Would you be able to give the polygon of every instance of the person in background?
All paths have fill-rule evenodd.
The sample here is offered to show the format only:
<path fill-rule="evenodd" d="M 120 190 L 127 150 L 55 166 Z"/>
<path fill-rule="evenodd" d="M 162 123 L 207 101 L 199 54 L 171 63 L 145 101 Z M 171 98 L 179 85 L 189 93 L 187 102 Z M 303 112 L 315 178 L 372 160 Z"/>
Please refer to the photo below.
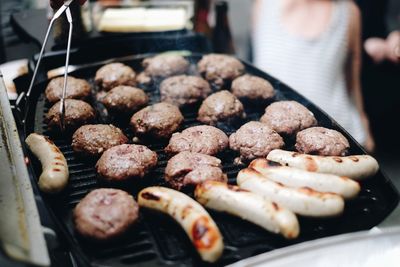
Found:
<path fill-rule="evenodd" d="M 361 44 L 361 18 L 359 8 L 351 1 L 335 0 L 256 0 L 253 7 L 253 30 L 252 34 L 253 52 L 253 57 L 255 64 L 269 73 L 297 90 L 329 114 L 341 125 L 360 143 L 371 153 L 376 146 L 370 130 L 368 118 L 364 110 L 363 98 L 360 82 Z"/>
<path fill-rule="evenodd" d="M 356 0 L 361 11 L 363 24 L 362 31 L 363 48 L 362 69 L 361 73 L 363 94 L 365 98 L 365 108 L 369 116 L 371 123 L 371 127 L 378 149 L 377 153 L 381 155 L 389 153 L 396 155 L 400 146 L 400 140 L 396 131 L 393 131 L 393 121 L 397 121 L 400 110 L 398 103 L 400 96 L 400 90 L 398 90 L 400 81 L 400 1 L 396 0 Z"/>

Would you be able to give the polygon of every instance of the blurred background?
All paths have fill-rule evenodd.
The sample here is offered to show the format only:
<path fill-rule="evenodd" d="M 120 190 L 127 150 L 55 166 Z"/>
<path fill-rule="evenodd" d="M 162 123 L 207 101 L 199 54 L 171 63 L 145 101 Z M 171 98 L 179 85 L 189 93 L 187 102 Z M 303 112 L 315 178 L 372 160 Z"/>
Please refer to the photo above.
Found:
<path fill-rule="evenodd" d="M 120 38 L 109 33 L 128 32 L 158 31 L 182 29 L 199 32 L 207 37 L 215 52 L 234 54 L 240 58 L 254 63 L 261 62 L 260 55 L 254 47 L 268 47 L 276 40 L 262 39 L 262 44 L 255 44 L 253 40 L 260 40 L 259 36 L 252 36 L 255 32 L 259 34 L 272 25 L 268 10 L 279 2 L 288 6 L 288 10 L 301 10 L 301 4 L 307 5 L 313 2 L 333 2 L 334 7 L 339 2 L 352 2 L 348 6 L 354 5 L 358 10 L 360 15 L 360 34 L 356 34 L 355 43 L 359 39 L 361 62 L 360 71 L 355 79 L 360 79 L 364 109 L 369 120 L 370 129 L 376 145 L 370 150 L 379 160 L 384 170 L 400 190 L 400 139 L 396 128 L 400 111 L 398 100 L 400 96 L 400 0 L 318 1 L 299 0 L 296 5 L 289 0 L 271 1 L 233 0 L 223 1 L 204 0 L 188 1 L 115 1 L 88 1 L 81 7 L 76 4 L 75 17 L 75 38 L 79 44 L 80 37 L 86 40 L 94 37 Z M 39 50 L 52 10 L 49 6 L 49 0 L 0 0 L 0 57 L 1 69 L 5 77 L 10 93 L 10 98 L 15 98 L 17 90 L 13 81 L 17 77 L 27 72 L 27 63 Z M 107 10 L 107 7 L 124 6 L 160 2 L 184 6 L 185 13 L 149 13 L 144 14 L 142 10 L 136 10 L 134 15 L 114 10 Z M 51 38 L 48 50 L 62 49 L 64 25 L 60 24 Z M 254 13 L 256 2 L 262 2 L 266 9 L 258 8 L 258 31 L 254 30 L 256 17 Z M 351 12 L 348 23 L 337 27 L 352 27 Z M 142 18 L 146 17 L 146 23 L 138 19 L 134 20 L 135 16 Z M 337 64 L 333 62 L 324 62 L 324 65 Z M 353 53 L 350 47 L 345 47 L 349 53 Z M 325 9 L 323 4 L 314 8 Z M 352 55 L 349 60 L 359 61 Z M 289 17 L 287 26 L 293 20 Z M 349 65 L 357 65 L 350 61 Z M 296 85 L 288 84 L 297 89 Z"/>

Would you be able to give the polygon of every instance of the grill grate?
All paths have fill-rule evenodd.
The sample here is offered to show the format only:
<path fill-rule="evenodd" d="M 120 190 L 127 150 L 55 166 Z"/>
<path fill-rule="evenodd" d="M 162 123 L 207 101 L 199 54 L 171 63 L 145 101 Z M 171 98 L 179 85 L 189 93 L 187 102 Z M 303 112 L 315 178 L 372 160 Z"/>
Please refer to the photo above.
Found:
<path fill-rule="evenodd" d="M 88 192 L 96 188 L 107 186 L 97 180 L 94 168 L 95 162 L 86 162 L 76 157 L 71 147 L 71 136 L 63 136 L 50 132 L 43 120 L 49 107 L 44 98 L 45 83 L 38 85 L 35 91 L 39 92 L 32 121 L 34 131 L 48 135 L 62 151 L 68 162 L 70 174 L 70 181 L 65 191 L 57 197 L 43 196 L 66 234 L 70 237 L 71 247 L 82 260 L 90 265 L 113 266 L 130 266 L 138 264 L 149 266 L 182 265 L 182 266 L 203 265 L 185 234 L 175 222 L 165 215 L 142 209 L 139 221 L 122 239 L 104 244 L 91 243 L 75 234 L 71 216 L 73 208 Z M 232 216 L 211 211 L 210 212 L 224 236 L 225 251 L 217 265 L 225 265 L 257 254 L 304 241 L 336 234 L 371 228 L 384 219 L 393 209 L 397 203 L 399 197 L 390 182 L 379 172 L 375 177 L 362 183 L 362 190 L 357 198 L 346 203 L 345 213 L 340 217 L 329 219 L 310 219 L 300 217 L 301 234 L 299 238 L 293 241 L 289 241 L 268 232 L 252 224 Z M 285 85 L 246 63 L 246 73 L 257 75 L 269 80 L 277 90 L 276 100 L 296 100 L 309 108 L 315 115 L 320 125 L 342 131 L 336 124 L 317 108 Z M 162 149 L 167 145 L 167 141 L 145 140 L 144 144 L 158 153 L 159 160 L 158 167 L 143 179 L 135 184 L 121 186 L 136 197 L 138 191 L 145 186 L 154 185 L 165 185 L 163 174 L 168 158 Z M 228 150 L 217 156 L 223 161 L 223 169 L 227 174 L 230 183 L 235 183 L 235 178 L 240 168 L 232 163 L 237 154 Z M 263 113 L 265 104 L 245 105 L 247 121 L 258 120 Z M 181 130 L 199 124 L 196 120 L 197 108 L 195 113 L 191 110 L 182 110 L 185 119 Z M 98 67 L 90 67 L 75 71 L 72 75 L 89 80 L 93 84 L 94 73 Z M 159 102 L 158 81 L 153 86 L 142 86 L 149 96 L 151 104 Z M 91 101 L 99 114 L 98 123 L 109 123 L 113 119 L 103 113 L 104 107 Z M 243 122 L 232 125 L 223 124 L 217 125 L 228 134 L 233 133 Z M 132 141 L 133 135 L 126 122 L 116 122 Z M 359 146 L 350 138 L 352 154 L 363 153 Z M 140 71 L 140 59 L 124 62 L 132 66 L 136 71 Z M 293 140 L 285 140 L 287 149 L 293 148 Z M 40 165 L 33 159 L 36 175 L 40 170 Z M 200 56 L 188 57 L 192 63 L 196 63 Z"/>

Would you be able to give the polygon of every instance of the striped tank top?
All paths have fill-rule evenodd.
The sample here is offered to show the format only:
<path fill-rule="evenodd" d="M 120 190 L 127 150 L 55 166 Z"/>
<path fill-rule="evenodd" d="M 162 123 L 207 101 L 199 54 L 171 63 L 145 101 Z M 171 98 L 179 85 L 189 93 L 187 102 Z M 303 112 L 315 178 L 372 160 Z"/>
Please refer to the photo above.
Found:
<path fill-rule="evenodd" d="M 347 1 L 333 1 L 334 5 L 333 12 L 328 26 L 323 33 L 315 38 L 300 37 L 288 32 L 281 23 L 280 1 L 274 0 L 261 0 L 259 15 L 253 29 L 252 37 L 254 61 L 255 65 L 292 87 L 326 112 L 332 117 L 362 145 L 366 139 L 366 134 L 361 121 L 361 117 L 347 89 L 345 72 L 345 68 L 348 52 L 349 7 Z"/>

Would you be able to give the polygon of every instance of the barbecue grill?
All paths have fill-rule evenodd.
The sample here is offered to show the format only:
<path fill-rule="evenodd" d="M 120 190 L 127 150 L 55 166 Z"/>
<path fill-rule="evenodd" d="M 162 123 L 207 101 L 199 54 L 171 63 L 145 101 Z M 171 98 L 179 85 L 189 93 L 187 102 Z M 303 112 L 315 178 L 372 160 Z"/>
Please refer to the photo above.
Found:
<path fill-rule="evenodd" d="M 168 216 L 141 208 L 139 220 L 133 228 L 120 239 L 104 244 L 95 243 L 84 239 L 75 232 L 71 215 L 76 204 L 91 190 L 106 186 L 96 179 L 94 166 L 95 162 L 85 161 L 75 155 L 71 147 L 71 134 L 63 134 L 49 131 L 44 121 L 44 117 L 51 105 L 45 101 L 44 91 L 48 81 L 45 76 L 48 70 L 64 65 L 65 54 L 54 53 L 44 57 L 43 62 L 44 67 L 39 71 L 43 79 L 34 86 L 29 101 L 18 108 L 22 110 L 26 109 L 28 115 L 20 127 L 22 140 L 31 132 L 48 135 L 60 149 L 66 158 L 69 166 L 70 178 L 67 188 L 59 195 L 52 196 L 40 193 L 35 189 L 54 224 L 54 228 L 64 244 L 68 247 L 79 266 L 202 266 L 206 265 L 199 257 L 183 230 Z M 398 205 L 399 195 L 392 183 L 380 170 L 375 176 L 361 182 L 361 191 L 357 198 L 346 202 L 344 214 L 338 218 L 318 219 L 299 217 L 301 233 L 296 240 L 287 240 L 280 236 L 268 232 L 250 223 L 226 214 L 209 211 L 224 236 L 225 249 L 223 255 L 214 266 L 223 266 L 258 254 L 305 241 L 338 234 L 369 229 L 380 223 Z M 129 56 L 120 57 L 122 52 L 117 49 L 112 54 L 108 48 L 104 56 L 101 52 L 102 47 L 91 51 L 83 47 L 72 51 L 70 63 L 76 67 L 70 75 L 88 80 L 95 88 L 94 77 L 96 70 L 106 63 L 117 61 L 129 65 L 138 73 L 142 70 L 141 61 L 150 54 L 132 55 L 132 46 L 124 52 Z M 319 125 L 340 131 L 347 137 L 350 143 L 350 154 L 364 154 L 365 152 L 352 137 L 323 111 L 285 84 L 243 61 L 247 73 L 266 79 L 273 85 L 277 92 L 275 100 L 294 100 L 300 102 L 314 113 Z M 163 176 L 168 157 L 163 150 L 168 142 L 155 139 L 145 139 L 144 144 L 157 153 L 159 160 L 157 167 L 138 183 L 121 185 L 121 187 L 136 196 L 140 189 L 150 185 L 165 185 Z M 229 135 L 247 121 L 258 120 L 264 112 L 265 103 L 258 103 L 251 105 L 244 103 L 247 117 L 241 124 L 228 124 L 220 123 L 216 126 Z M 104 107 L 92 98 L 91 103 L 98 113 L 97 123 L 112 123 L 121 128 L 132 141 L 133 135 L 127 121 L 112 118 L 104 111 Z M 234 165 L 234 158 L 238 155 L 228 149 L 217 156 L 223 161 L 223 170 L 228 176 L 229 183 L 235 183 L 237 172 L 245 166 Z M 185 49 L 197 52 L 209 52 L 196 37 L 192 36 L 180 43 L 179 49 Z M 197 108 L 182 110 L 185 120 L 180 130 L 200 124 L 197 120 Z M 151 104 L 159 102 L 159 81 L 154 81 L 150 86 L 139 85 L 148 94 Z M 31 163 L 28 168 L 34 187 L 41 170 L 40 164 L 33 155 L 28 153 Z M 192 53 L 186 57 L 192 64 L 190 72 L 197 76 L 195 65 L 202 58 L 202 53 Z M 160 49 L 153 49 L 153 52 L 177 48 L 172 41 Z M 294 140 L 286 140 L 286 149 L 293 149 Z M 144 46 L 135 52 L 144 52 Z M 22 122 L 21 118 L 17 116 L 17 121 Z"/>

